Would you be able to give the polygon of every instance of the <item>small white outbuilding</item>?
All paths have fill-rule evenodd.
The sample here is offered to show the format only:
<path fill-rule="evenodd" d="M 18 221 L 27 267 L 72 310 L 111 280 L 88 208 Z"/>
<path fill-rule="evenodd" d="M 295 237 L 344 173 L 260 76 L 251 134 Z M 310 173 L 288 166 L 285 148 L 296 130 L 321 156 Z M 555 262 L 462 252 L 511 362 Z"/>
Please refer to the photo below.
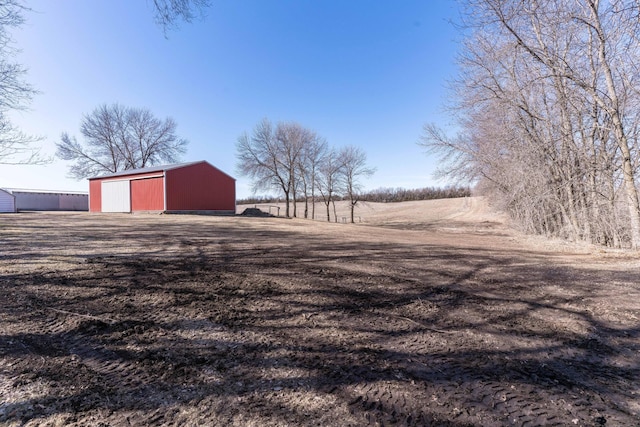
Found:
<path fill-rule="evenodd" d="M 0 213 L 12 213 L 16 212 L 15 196 L 6 190 L 0 189 Z"/>

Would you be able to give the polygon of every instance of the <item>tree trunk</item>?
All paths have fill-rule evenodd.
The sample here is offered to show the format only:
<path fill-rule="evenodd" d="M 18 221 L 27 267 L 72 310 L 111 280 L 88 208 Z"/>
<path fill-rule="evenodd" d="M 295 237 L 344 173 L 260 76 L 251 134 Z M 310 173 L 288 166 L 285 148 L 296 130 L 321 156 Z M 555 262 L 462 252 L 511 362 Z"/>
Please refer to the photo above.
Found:
<path fill-rule="evenodd" d="M 589 2 L 594 23 L 593 27 L 597 34 L 599 43 L 598 53 L 605 79 L 607 88 L 607 94 L 611 102 L 611 107 L 603 106 L 611 116 L 613 124 L 615 136 L 622 155 L 622 167 L 626 198 L 630 219 L 631 248 L 636 249 L 640 248 L 640 202 L 635 182 L 634 173 L 628 140 L 620 114 L 620 105 L 611 67 L 606 54 L 606 38 L 603 29 L 601 25 L 597 2 Z"/>
<path fill-rule="evenodd" d="M 290 196 L 288 191 L 286 191 L 285 194 L 285 215 L 288 219 L 290 216 Z"/>

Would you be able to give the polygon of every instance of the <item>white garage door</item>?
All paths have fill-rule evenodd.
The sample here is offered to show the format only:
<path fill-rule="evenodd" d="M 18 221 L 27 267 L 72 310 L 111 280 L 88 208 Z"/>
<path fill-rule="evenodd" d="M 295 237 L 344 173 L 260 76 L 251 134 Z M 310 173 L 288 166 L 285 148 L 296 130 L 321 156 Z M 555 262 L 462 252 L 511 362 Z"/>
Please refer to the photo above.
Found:
<path fill-rule="evenodd" d="M 102 212 L 130 212 L 130 183 L 127 179 L 123 181 L 114 181 L 102 182 L 101 186 L 102 194 Z"/>

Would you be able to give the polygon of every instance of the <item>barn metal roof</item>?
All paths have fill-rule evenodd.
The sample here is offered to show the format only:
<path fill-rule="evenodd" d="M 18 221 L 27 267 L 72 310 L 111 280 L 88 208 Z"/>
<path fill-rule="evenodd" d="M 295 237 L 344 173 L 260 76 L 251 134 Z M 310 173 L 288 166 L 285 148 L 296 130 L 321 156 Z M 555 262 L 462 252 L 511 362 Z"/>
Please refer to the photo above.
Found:
<path fill-rule="evenodd" d="M 0 189 L 13 194 L 19 193 L 28 194 L 47 194 L 68 195 L 88 195 L 88 192 L 84 191 L 64 191 L 56 190 L 34 189 L 12 188 L 6 188 Z"/>
<path fill-rule="evenodd" d="M 119 172 L 93 177 L 88 179 L 110 178 L 114 177 L 130 175 L 143 173 L 156 172 L 163 172 L 168 170 L 180 168 L 191 165 L 205 162 L 207 161 L 195 161 L 193 162 L 179 163 L 164 165 L 155 166 L 143 168 L 135 169 L 131 169 Z"/>

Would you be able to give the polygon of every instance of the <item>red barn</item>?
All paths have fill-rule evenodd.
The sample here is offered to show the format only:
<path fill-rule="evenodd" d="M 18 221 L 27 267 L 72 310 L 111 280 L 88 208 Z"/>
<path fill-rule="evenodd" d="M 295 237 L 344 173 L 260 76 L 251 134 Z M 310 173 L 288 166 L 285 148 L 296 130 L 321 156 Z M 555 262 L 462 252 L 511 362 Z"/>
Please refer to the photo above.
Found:
<path fill-rule="evenodd" d="M 235 214 L 235 179 L 205 161 L 159 166 L 125 171 L 97 177 L 89 179 L 89 212 L 156 212 L 179 213 L 208 213 Z"/>

